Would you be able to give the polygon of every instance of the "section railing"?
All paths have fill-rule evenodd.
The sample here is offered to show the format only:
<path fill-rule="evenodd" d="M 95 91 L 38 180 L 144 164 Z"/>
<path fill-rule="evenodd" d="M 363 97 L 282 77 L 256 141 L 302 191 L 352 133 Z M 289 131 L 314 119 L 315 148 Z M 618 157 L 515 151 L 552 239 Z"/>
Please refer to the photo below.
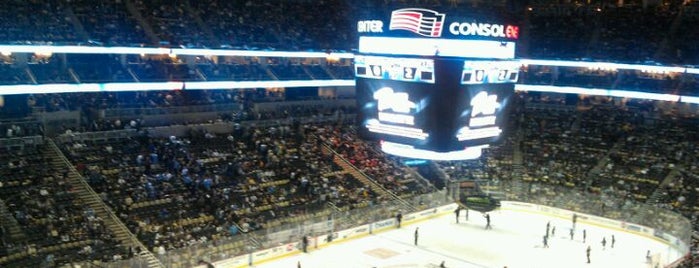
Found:
<path fill-rule="evenodd" d="M 227 238 L 201 243 L 180 249 L 171 250 L 158 257 L 165 266 L 175 268 L 196 266 L 202 261 L 210 263 L 224 260 L 236 256 L 247 255 L 259 250 L 294 243 L 300 242 L 303 236 L 318 236 L 327 235 L 331 240 L 334 232 L 357 226 L 395 217 L 397 211 L 407 214 L 451 203 L 446 197 L 445 192 L 434 192 L 434 193 L 417 196 L 401 201 L 391 200 L 376 204 L 370 204 L 364 207 L 347 210 L 339 209 L 332 204 L 328 204 L 314 212 L 307 213 L 300 217 L 290 217 L 278 225 L 253 231 L 237 234 Z M 405 210 L 405 203 L 409 204 L 413 209 L 408 211 Z M 253 239 L 258 243 L 251 243 Z"/>
<path fill-rule="evenodd" d="M 137 258 L 130 259 L 125 262 L 133 267 L 156 268 L 164 267 L 147 248 L 143 245 L 114 212 L 113 210 L 102 201 L 100 197 L 87 182 L 80 173 L 70 162 L 60 150 L 56 143 L 51 139 L 47 139 L 47 142 L 50 148 L 56 152 L 58 156 L 65 166 L 69 168 L 70 172 L 74 175 L 78 177 L 77 181 L 81 184 L 76 187 L 86 191 L 91 199 L 93 205 L 97 206 L 96 211 L 106 217 L 105 222 L 114 224 L 113 231 L 128 234 L 129 238 L 125 242 L 130 247 L 143 249 Z M 110 266 L 118 264 L 114 263 L 109 266 L 112 267 L 125 267 L 123 266 Z"/>
<path fill-rule="evenodd" d="M 498 188 L 505 193 L 505 200 L 529 203 L 559 208 L 602 217 L 627 223 L 654 228 L 657 237 L 664 233 L 671 235 L 683 242 L 683 244 L 672 241 L 679 250 L 684 251 L 686 246 L 690 245 L 693 228 L 690 220 L 680 214 L 667 209 L 652 205 L 621 198 L 613 193 L 589 193 L 577 188 L 533 182 L 526 182 L 518 180 L 500 180 L 490 184 L 490 187 Z"/>
<path fill-rule="evenodd" d="M 127 117 L 143 116 L 172 114 L 191 113 L 216 112 L 224 112 L 237 111 L 241 110 L 242 106 L 243 105 L 234 103 L 232 104 L 218 104 L 196 105 L 185 106 L 165 107 L 132 108 L 127 108 L 105 109 L 104 111 L 105 117 L 109 118 L 118 117 L 118 118 Z"/>
<path fill-rule="evenodd" d="M 249 232 L 244 235 L 238 235 L 225 239 L 194 245 L 185 249 L 171 250 L 159 258 L 167 267 L 188 267 L 198 264 L 201 260 L 211 263 L 224 260 L 236 256 L 248 256 L 256 251 L 291 244 L 298 248 L 303 236 L 316 237 L 327 237 L 328 241 L 334 239 L 333 235 L 339 231 L 396 217 L 396 212 L 401 211 L 405 214 L 421 211 L 453 203 L 445 190 L 404 199 L 400 202 L 392 200 L 349 210 L 339 209 L 330 204 L 314 213 L 295 219 L 290 219 L 277 226 Z M 571 188 L 517 181 L 525 187 L 513 187 L 513 180 L 501 180 L 489 184 L 489 187 L 498 188 L 505 193 L 505 200 L 523 202 L 560 208 L 603 217 L 624 222 L 633 225 L 653 227 L 655 236 L 664 239 L 663 232 L 672 235 L 678 241 L 667 241 L 679 251 L 687 252 L 692 232 L 692 227 L 689 220 L 674 212 L 644 204 L 614 199 L 615 197 L 590 194 Z M 254 246 L 246 241 L 253 238 L 260 243 Z M 404 202 L 408 203 L 413 209 L 406 211 Z M 313 247 L 312 243 L 308 246 Z"/>
<path fill-rule="evenodd" d="M 360 169 L 346 159 L 340 154 L 333 149 L 328 145 L 324 143 L 325 148 L 331 152 L 336 156 L 345 164 L 350 167 L 363 176 L 368 179 L 368 180 L 373 186 L 387 194 L 392 200 L 403 205 L 404 209 L 409 210 L 413 210 L 414 208 L 410 206 L 410 204 L 402 199 L 394 193 L 388 190 L 380 184 L 373 178 L 368 175 Z"/>

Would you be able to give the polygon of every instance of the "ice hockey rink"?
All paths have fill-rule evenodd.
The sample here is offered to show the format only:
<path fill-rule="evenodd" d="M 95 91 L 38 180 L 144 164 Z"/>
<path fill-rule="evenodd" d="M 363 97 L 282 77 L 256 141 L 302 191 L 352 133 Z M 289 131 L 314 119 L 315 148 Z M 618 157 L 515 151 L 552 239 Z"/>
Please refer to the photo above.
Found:
<path fill-rule="evenodd" d="M 524 267 L 551 268 L 574 267 L 603 267 L 646 268 L 656 266 L 647 262 L 646 254 L 649 249 L 653 257 L 653 262 L 661 267 L 679 258 L 681 254 L 668 245 L 657 240 L 621 231 L 615 231 L 578 222 L 572 241 L 570 237 L 571 221 L 542 215 L 508 210 L 498 210 L 490 213 L 492 229 L 485 230 L 486 221 L 481 213 L 471 211 L 467 222 L 462 211 L 459 224 L 455 223 L 455 214 L 445 215 L 347 241 L 336 243 L 317 249 L 310 248 L 308 253 L 301 253 L 259 264 L 253 267 L 264 268 L 298 267 L 299 261 L 302 268 L 375 267 L 380 268 L 438 267 L 442 261 L 446 267 L 468 268 L 473 267 L 504 267 L 513 268 Z M 551 222 L 551 229 L 555 228 L 555 234 L 548 240 L 549 248 L 543 248 L 543 237 L 546 232 L 546 223 Z M 419 228 L 418 245 L 413 245 L 415 228 Z M 591 263 L 587 264 L 586 249 L 589 245 L 591 249 L 590 257 Z M 616 238 L 613 249 L 611 244 L 612 234 Z M 582 230 L 586 230 L 587 236 L 583 242 Z M 606 247 L 601 246 L 603 237 L 607 242 Z"/>

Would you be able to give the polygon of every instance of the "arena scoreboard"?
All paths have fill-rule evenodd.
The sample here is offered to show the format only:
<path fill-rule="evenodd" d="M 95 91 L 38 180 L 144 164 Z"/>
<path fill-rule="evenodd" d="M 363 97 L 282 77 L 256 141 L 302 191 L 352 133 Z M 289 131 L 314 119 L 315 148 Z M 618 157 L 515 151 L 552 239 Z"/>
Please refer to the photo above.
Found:
<path fill-rule="evenodd" d="M 449 14 L 427 9 L 414 8 L 392 11 L 388 20 L 372 19 L 359 21 L 357 27 L 360 37 L 360 53 L 354 56 L 357 94 L 359 134 L 366 139 L 379 140 L 383 151 L 390 154 L 417 159 L 442 160 L 458 160 L 479 158 L 484 148 L 499 141 L 502 136 L 506 114 L 505 110 L 514 90 L 514 85 L 519 75 L 519 63 L 513 60 L 515 34 L 505 34 L 519 29 L 509 24 L 467 22 L 460 19 L 448 20 Z M 450 36 L 443 35 L 442 31 L 449 28 L 451 32 Z M 491 30 L 478 32 L 477 28 L 483 26 Z"/>

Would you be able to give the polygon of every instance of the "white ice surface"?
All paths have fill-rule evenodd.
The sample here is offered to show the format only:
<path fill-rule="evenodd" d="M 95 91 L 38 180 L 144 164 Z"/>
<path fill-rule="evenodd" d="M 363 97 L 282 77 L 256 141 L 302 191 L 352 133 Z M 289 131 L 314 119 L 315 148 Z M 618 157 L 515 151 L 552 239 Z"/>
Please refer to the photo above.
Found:
<path fill-rule="evenodd" d="M 651 267 L 646 261 L 646 253 L 648 249 L 654 254 L 660 254 L 663 265 L 679 258 L 680 254 L 667 245 L 656 240 L 623 232 L 578 223 L 573 241 L 570 239 L 569 232 L 572 225 L 569 220 L 507 210 L 491 211 L 492 230 L 484 230 L 485 220 L 481 214 L 471 211 L 469 221 L 464 221 L 463 211 L 459 224 L 455 223 L 455 216 L 451 214 L 412 224 L 403 227 L 336 244 L 264 263 L 254 266 L 260 268 L 296 268 L 299 260 L 303 268 L 388 268 L 437 267 L 443 260 L 449 268 L 494 267 L 518 268 L 522 267 L 551 268 L 583 267 L 646 268 Z M 543 237 L 548 221 L 556 230 L 555 236 L 549 238 L 549 248 L 543 248 Z M 419 239 L 418 246 L 412 245 L 415 227 L 419 227 Z M 380 257 L 367 254 L 371 251 L 380 251 L 395 255 Z M 591 264 L 586 261 L 586 247 L 591 246 Z M 582 240 L 582 229 L 587 231 L 586 244 Z M 611 248 L 611 234 L 616 238 L 615 248 Z M 601 242 L 605 236 L 608 245 L 603 249 Z"/>

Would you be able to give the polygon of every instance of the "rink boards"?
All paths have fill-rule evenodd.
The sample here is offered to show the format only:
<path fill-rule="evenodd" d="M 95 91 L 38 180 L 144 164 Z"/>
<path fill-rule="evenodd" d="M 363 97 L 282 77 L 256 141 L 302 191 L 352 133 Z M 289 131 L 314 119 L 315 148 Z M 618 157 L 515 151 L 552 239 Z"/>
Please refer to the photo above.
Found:
<path fill-rule="evenodd" d="M 573 215 L 577 214 L 577 223 L 583 223 L 640 236 L 652 239 L 669 246 L 679 254 L 676 263 L 689 252 L 688 246 L 679 239 L 671 235 L 649 227 L 572 211 L 548 206 L 512 201 L 501 201 L 501 209 L 549 216 L 572 220 Z M 318 249 L 333 244 L 363 237 L 368 235 L 395 229 L 397 225 L 396 219 L 392 217 L 380 221 L 334 232 L 332 236 L 324 235 L 309 237 L 308 249 Z M 231 258 L 213 263 L 216 268 L 229 268 L 246 267 L 282 258 L 300 253 L 302 249 L 301 242 L 294 242 L 267 249 L 256 251 L 252 253 Z M 442 206 L 404 215 L 402 225 L 407 225 L 451 213 L 456 209 L 457 203 Z M 672 264 L 665 267 L 673 267 Z M 206 266 L 198 266 L 204 268 Z"/>
<path fill-rule="evenodd" d="M 572 221 L 573 215 L 577 215 L 577 222 L 596 226 L 616 231 L 629 233 L 635 235 L 652 239 L 667 245 L 677 252 L 680 257 L 670 265 L 666 265 L 665 268 L 669 268 L 673 267 L 681 261 L 689 252 L 689 246 L 680 239 L 668 233 L 645 226 L 627 222 L 614 220 L 593 215 L 581 213 L 569 210 L 542 205 L 512 201 L 502 201 L 502 205 L 501 209 L 528 213 L 532 213 L 561 218 L 562 219 L 568 219 Z"/>

